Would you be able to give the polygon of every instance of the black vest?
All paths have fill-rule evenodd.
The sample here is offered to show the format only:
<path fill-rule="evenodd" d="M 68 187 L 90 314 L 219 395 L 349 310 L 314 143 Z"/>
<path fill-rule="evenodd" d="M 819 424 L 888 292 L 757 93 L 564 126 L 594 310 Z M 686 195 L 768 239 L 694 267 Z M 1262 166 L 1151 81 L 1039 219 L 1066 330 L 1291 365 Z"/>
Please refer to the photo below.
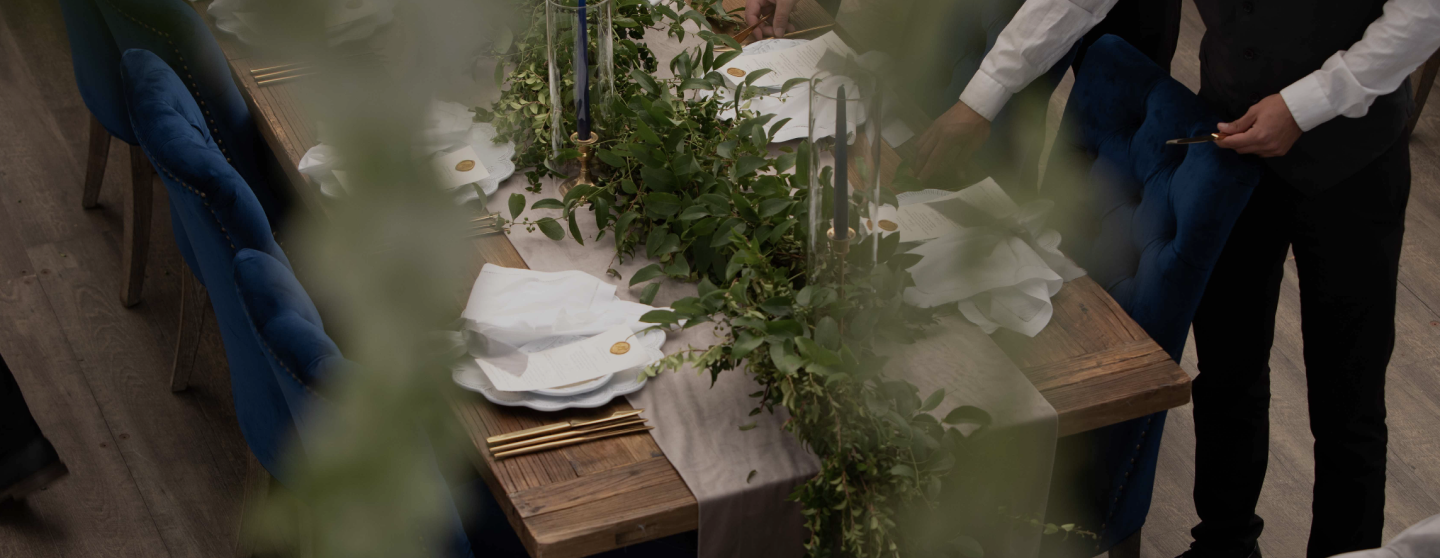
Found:
<path fill-rule="evenodd" d="M 1200 50 L 1201 72 L 1201 96 L 1231 120 L 1244 114 L 1250 106 L 1320 68 L 1330 56 L 1353 45 L 1381 14 L 1385 0 L 1195 0 L 1206 29 Z M 1377 98 L 1362 118 L 1337 117 L 1303 134 L 1285 157 L 1264 159 L 1271 168 L 1294 187 L 1306 192 L 1318 192 L 1353 174 L 1389 147 L 1400 136 L 1414 106 L 1409 78 L 1394 92 Z"/>

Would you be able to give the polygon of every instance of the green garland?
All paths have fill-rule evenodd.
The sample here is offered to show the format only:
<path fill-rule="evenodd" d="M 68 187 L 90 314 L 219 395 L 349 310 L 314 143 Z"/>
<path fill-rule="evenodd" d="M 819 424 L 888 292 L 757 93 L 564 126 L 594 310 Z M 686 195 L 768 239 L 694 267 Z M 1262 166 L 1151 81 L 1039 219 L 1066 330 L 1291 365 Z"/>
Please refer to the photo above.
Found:
<path fill-rule="evenodd" d="M 603 235 L 613 234 L 619 259 L 641 254 L 656 261 L 628 279 L 631 286 L 645 284 L 640 301 L 651 303 L 663 278 L 698 282 L 698 296 L 675 301 L 669 310 L 650 311 L 643 320 L 658 325 L 688 328 L 710 323 L 724 341 L 670 355 L 646 371 L 708 370 L 713 378 L 726 371 L 741 369 L 761 385 L 753 415 L 783 406 L 792 417 L 784 426 L 820 458 L 820 473 L 794 491 L 812 535 L 806 546 L 809 556 L 975 556 L 979 549 L 972 538 L 911 527 L 910 514 L 935 510 L 975 453 L 956 424 L 985 428 L 990 417 L 980 409 L 962 406 L 939 421 L 929 413 L 945 398 L 942 390 L 921 398 L 915 385 L 881 376 L 884 360 L 873 351 L 876 338 L 907 343 L 936 318 L 933 313 L 902 304 L 901 291 L 913 282 L 906 271 L 919 257 L 900 252 L 896 235 L 879 242 L 879 264 L 867 269 L 857 257 L 844 289 L 806 284 L 808 211 L 807 146 L 772 157 L 767 147 L 783 122 L 746 110 L 754 82 L 766 71 L 752 72 L 725 102 L 720 95 L 696 95 L 728 87 L 716 70 L 739 53 L 732 38 L 703 31 L 704 47 L 680 54 L 670 63 L 675 79 L 655 80 L 656 58 L 640 40 L 646 28 L 663 30 L 678 40 L 687 34 L 680 23 L 728 18 L 717 3 L 677 12 L 669 6 L 637 0 L 616 1 L 615 98 L 596 126 L 605 133 L 597 153 L 606 168 L 595 187 L 576 187 L 561 199 L 541 199 L 530 207 L 562 210 L 562 218 L 518 221 L 557 240 L 568 236 L 583 244 L 576 218 L 587 207 Z M 534 23 L 501 51 L 515 68 L 505 81 L 510 88 L 493 107 L 477 109 L 477 119 L 495 122 L 500 138 L 518 143 L 517 164 L 525 169 L 535 192 L 543 176 L 560 176 L 545 161 L 575 158 L 573 150 L 549 152 L 550 112 L 543 1 L 519 0 L 518 10 Z M 525 196 L 514 193 L 509 201 L 510 217 L 517 220 L 525 209 Z M 573 126 L 573 113 L 566 113 L 563 125 Z M 717 54 L 722 45 L 736 50 Z"/>

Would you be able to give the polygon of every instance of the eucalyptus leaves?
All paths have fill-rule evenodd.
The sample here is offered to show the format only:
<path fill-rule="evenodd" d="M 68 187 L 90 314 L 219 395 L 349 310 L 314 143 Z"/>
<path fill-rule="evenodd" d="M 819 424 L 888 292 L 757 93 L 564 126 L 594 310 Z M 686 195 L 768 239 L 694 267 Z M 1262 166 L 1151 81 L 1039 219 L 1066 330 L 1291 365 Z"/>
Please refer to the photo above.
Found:
<path fill-rule="evenodd" d="M 508 209 L 514 224 L 535 228 L 556 241 L 568 236 L 583 244 L 577 220 L 591 213 L 602 236 L 613 235 L 619 258 L 644 256 L 655 261 L 628 278 L 631 286 L 644 285 L 640 300 L 650 304 L 664 278 L 698 283 L 698 294 L 647 314 L 643 320 L 662 326 L 691 328 L 708 323 L 725 337 L 722 343 L 669 355 L 646 372 L 651 374 L 690 367 L 716 375 L 742 369 L 760 385 L 752 415 L 782 407 L 791 413 L 786 427 L 822 460 L 822 472 L 791 495 L 802 504 L 812 538 L 807 546 L 810 556 L 976 555 L 974 541 L 948 532 L 941 541 L 909 531 L 900 518 L 911 510 L 932 508 L 969 455 L 969 437 L 950 425 L 966 424 L 982 430 L 990 419 L 984 411 L 965 406 L 938 420 L 930 414 L 946 396 L 941 390 L 922 398 L 913 385 L 881 376 L 885 360 L 874 352 L 877 338 L 906 343 L 936 318 L 931 312 L 904 305 L 900 293 L 912 282 L 905 269 L 918 260 L 900 248 L 897 236 L 877 241 L 878 265 L 854 268 L 844 285 L 807 285 L 808 159 L 805 144 L 771 154 L 770 141 L 786 121 L 748 111 L 748 100 L 761 93 L 751 85 L 767 71 L 753 72 L 727 95 L 717 94 L 728 85 L 716 70 L 740 52 L 730 37 L 701 31 L 704 46 L 682 53 L 669 63 L 674 79 L 655 80 L 656 59 L 639 39 L 642 28 L 663 29 L 676 39 L 685 37 L 682 22 L 726 17 L 717 4 L 683 9 L 635 0 L 618 0 L 615 98 L 604 121 L 598 157 L 604 164 L 597 187 L 578 186 L 560 199 L 539 199 L 530 209 L 560 209 L 561 218 L 527 219 L 524 195 L 512 194 Z M 543 165 L 552 155 L 562 161 L 575 156 L 574 152 L 548 153 L 548 106 L 543 29 L 519 32 L 507 92 L 491 109 L 477 109 L 477 117 L 493 119 L 501 136 L 522 146 L 516 163 L 531 166 L 530 183 L 556 171 Z M 521 10 L 533 12 L 539 1 L 525 0 Z"/>

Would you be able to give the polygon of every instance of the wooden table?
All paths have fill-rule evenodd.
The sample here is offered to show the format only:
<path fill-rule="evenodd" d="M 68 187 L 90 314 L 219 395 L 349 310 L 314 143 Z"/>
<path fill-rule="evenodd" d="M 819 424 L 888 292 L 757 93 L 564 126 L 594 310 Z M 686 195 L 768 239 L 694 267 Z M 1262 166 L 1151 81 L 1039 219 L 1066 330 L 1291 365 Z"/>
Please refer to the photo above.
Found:
<path fill-rule="evenodd" d="M 477 394 L 459 393 L 452 399 L 454 411 L 475 445 L 472 459 L 532 557 L 582 556 L 697 529 L 699 504 L 649 434 L 626 436 L 496 462 L 483 448 L 488 436 L 573 418 L 596 416 L 631 408 L 623 397 L 600 409 L 547 413 L 491 405 Z M 1182 405 L 1189 400 L 1189 378 L 1089 276 L 1068 283 L 1053 300 L 1054 314 L 1051 324 L 1034 339 L 1001 331 L 993 337 L 1058 413 L 1061 437 Z M 244 46 L 226 34 L 215 30 L 237 82 L 265 139 L 289 174 L 293 198 L 307 211 L 324 214 L 324 200 L 296 169 L 305 151 L 316 144 L 314 121 L 306 117 L 293 84 L 259 87 L 248 71 L 274 61 L 255 61 Z M 477 261 L 517 268 L 528 267 L 505 236 L 491 236 L 476 240 Z M 832 22 L 813 0 L 804 0 L 794 19 L 798 29 Z M 885 146 L 887 166 L 892 174 L 906 146 L 895 149 Z M 211 1 L 201 0 L 194 7 L 213 25 L 205 11 Z M 726 0 L 727 8 L 744 0 Z"/>

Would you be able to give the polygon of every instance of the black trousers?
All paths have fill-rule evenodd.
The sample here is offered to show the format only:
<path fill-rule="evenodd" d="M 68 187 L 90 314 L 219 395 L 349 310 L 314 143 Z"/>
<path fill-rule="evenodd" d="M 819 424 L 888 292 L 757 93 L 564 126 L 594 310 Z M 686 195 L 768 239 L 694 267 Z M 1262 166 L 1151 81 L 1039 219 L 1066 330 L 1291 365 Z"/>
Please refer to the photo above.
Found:
<path fill-rule="evenodd" d="M 17 384 L 10 370 L 4 361 L 3 356 L 0 356 L 0 459 L 12 452 L 20 449 L 40 436 L 41 432 L 33 419 Z"/>
<path fill-rule="evenodd" d="M 1270 393 L 1269 360 L 1274 334 L 1275 316 L 1288 248 L 1293 250 L 1298 273 L 1309 415 L 1315 454 L 1313 517 L 1307 556 L 1315 558 L 1380 546 L 1383 517 L 1387 434 L 1384 392 L 1386 370 L 1394 344 L 1397 274 L 1410 181 L 1408 137 L 1403 137 L 1367 167 L 1323 193 L 1306 196 L 1268 171 L 1241 215 L 1214 270 L 1194 322 L 1200 373 L 1193 385 L 1196 452 L 1194 499 L 1201 522 L 1192 532 L 1198 549 L 1240 549 L 1253 547 L 1264 525 L 1255 511 L 1267 467 Z"/>

